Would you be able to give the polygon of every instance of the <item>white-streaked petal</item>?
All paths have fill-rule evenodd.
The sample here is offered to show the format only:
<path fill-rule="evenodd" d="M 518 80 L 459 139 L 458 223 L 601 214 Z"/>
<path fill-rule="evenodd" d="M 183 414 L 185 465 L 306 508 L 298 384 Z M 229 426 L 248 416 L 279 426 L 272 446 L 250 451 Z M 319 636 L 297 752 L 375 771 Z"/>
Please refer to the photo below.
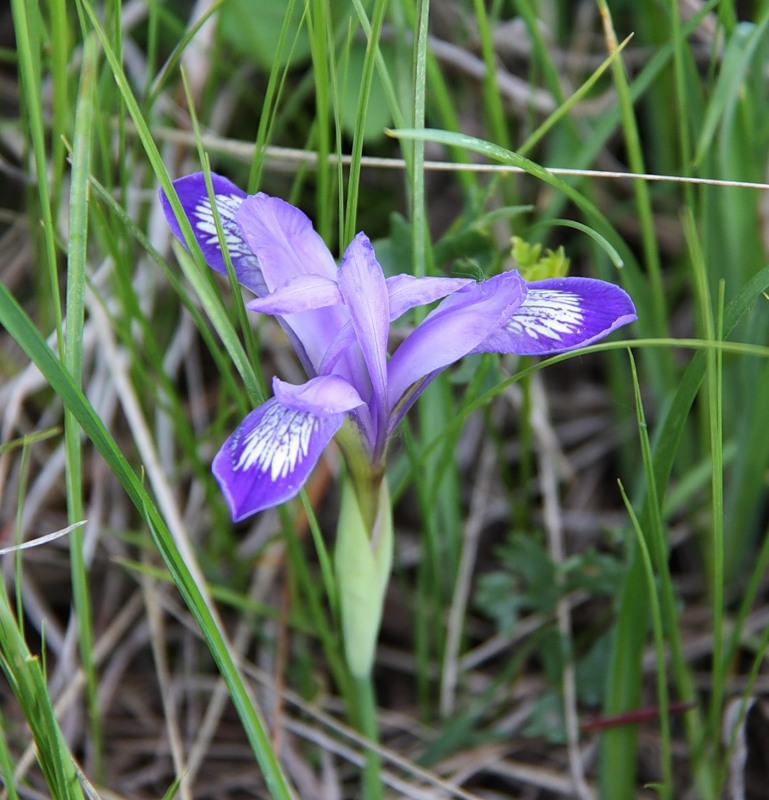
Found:
<path fill-rule="evenodd" d="M 284 479 L 296 471 L 298 466 L 308 457 L 312 435 L 317 425 L 317 418 L 309 413 L 295 410 L 287 410 L 275 403 L 263 416 L 260 425 L 249 430 L 233 442 L 233 460 L 232 467 L 234 472 L 243 472 L 254 469 L 261 471 L 273 482 Z"/>
<path fill-rule="evenodd" d="M 215 202 L 228 252 L 239 282 L 257 295 L 263 295 L 267 290 L 262 275 L 258 259 L 249 247 L 236 220 L 237 212 L 247 195 L 227 178 L 211 173 L 211 179 Z M 203 173 L 195 173 L 174 181 L 174 187 L 190 223 L 194 234 L 209 266 L 222 274 L 226 274 L 226 267 L 217 232 L 216 224 Z M 161 191 L 161 202 L 172 231 L 176 237 L 183 241 L 181 231 L 167 197 Z"/>
<path fill-rule="evenodd" d="M 500 330 L 481 344 L 477 351 L 516 353 L 522 355 L 548 355 L 583 347 L 601 339 L 619 327 L 637 319 L 632 299 L 619 287 L 606 282 L 585 278 L 560 278 L 530 283 L 525 301 Z"/>
<path fill-rule="evenodd" d="M 284 502 L 293 497 L 299 492 L 326 446 L 342 424 L 346 415 L 342 413 L 324 416 L 286 407 L 273 398 L 248 415 L 224 444 L 214 459 L 212 470 L 228 503 L 233 520 L 238 521 L 257 512 Z"/>
<path fill-rule="evenodd" d="M 508 322 L 505 329 L 521 336 L 526 336 L 534 340 L 543 340 L 546 346 L 578 332 L 585 323 L 585 315 L 579 296 L 573 293 L 541 290 L 529 293 L 522 306 Z"/>

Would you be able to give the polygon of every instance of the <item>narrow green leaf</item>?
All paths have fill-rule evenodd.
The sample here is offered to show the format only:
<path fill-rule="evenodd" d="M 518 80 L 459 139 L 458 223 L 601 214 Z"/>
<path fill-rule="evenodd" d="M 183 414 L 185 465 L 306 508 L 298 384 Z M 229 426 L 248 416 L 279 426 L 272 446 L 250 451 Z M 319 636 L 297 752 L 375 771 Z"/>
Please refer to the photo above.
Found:
<path fill-rule="evenodd" d="M 147 524 L 179 590 L 193 615 L 228 688 L 269 789 L 277 800 L 292 800 L 293 794 L 272 748 L 268 732 L 246 683 L 225 642 L 216 619 L 176 545 L 153 500 L 82 391 L 52 352 L 38 331 L 4 285 L 0 285 L 0 322 L 36 365 L 62 401 L 66 410 L 78 421 L 84 432 L 101 454 Z"/>
<path fill-rule="evenodd" d="M 0 666 L 28 722 L 36 747 L 40 767 L 52 796 L 58 800 L 83 800 L 83 794 L 81 790 L 72 756 L 66 745 L 52 706 L 39 660 L 30 652 L 14 617 L 4 585 L 0 583 Z"/>
<path fill-rule="evenodd" d="M 742 97 L 741 87 L 759 45 L 765 41 L 766 30 L 769 25 L 769 13 L 766 13 L 758 25 L 743 23 L 737 26 L 726 45 L 717 80 L 696 147 L 694 159 L 696 165 L 703 160 L 711 145 L 718 128 L 729 111 Z"/>
<path fill-rule="evenodd" d="M 182 207 L 148 125 L 133 93 L 122 66 L 91 4 L 85 0 L 78 0 L 99 39 L 122 98 L 134 124 L 149 161 L 171 205 L 182 232 L 185 243 L 191 254 L 190 260 L 194 261 L 197 272 L 207 274 L 208 270 L 188 219 Z M 258 403 L 262 393 L 257 377 L 218 298 L 214 300 L 209 289 L 206 299 L 206 311 L 215 315 L 212 320 L 243 380 L 250 397 L 254 403 Z M 189 269 L 187 274 L 190 279 L 194 279 L 195 270 Z M 202 285 L 202 281 L 196 281 L 196 290 Z"/>
<path fill-rule="evenodd" d="M 85 38 L 76 113 L 72 155 L 66 299 L 66 328 L 64 340 L 64 363 L 74 382 L 80 386 L 82 378 L 84 308 L 88 249 L 89 194 L 88 177 L 91 169 L 92 137 L 94 123 L 98 57 L 98 42 L 93 34 Z M 93 655 L 93 637 L 88 572 L 83 549 L 83 531 L 77 528 L 69 539 L 74 610 L 77 619 L 81 661 L 86 680 L 86 690 L 90 731 L 94 757 L 94 771 L 100 781 L 103 776 L 103 746 L 97 683 Z M 65 429 L 67 503 L 70 524 L 76 524 L 83 518 L 82 457 L 80 427 L 67 410 L 64 417 Z"/>
<path fill-rule="evenodd" d="M 395 138 L 414 139 L 438 143 L 453 147 L 471 150 L 501 163 L 516 167 L 561 191 L 579 207 L 593 222 L 595 226 L 605 233 L 601 234 L 616 241 L 618 247 L 622 247 L 622 240 L 599 209 L 581 193 L 545 168 L 530 159 L 492 143 L 466 134 L 428 128 L 424 129 L 396 129 L 388 132 Z"/>

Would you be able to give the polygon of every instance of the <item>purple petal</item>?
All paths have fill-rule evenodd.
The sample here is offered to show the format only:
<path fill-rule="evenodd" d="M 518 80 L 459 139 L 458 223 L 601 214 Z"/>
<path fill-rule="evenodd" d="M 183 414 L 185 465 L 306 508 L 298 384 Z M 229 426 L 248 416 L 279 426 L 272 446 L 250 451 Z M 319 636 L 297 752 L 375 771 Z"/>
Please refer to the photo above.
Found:
<path fill-rule="evenodd" d="M 337 365 L 342 358 L 353 363 L 357 360 L 351 357 L 351 351 L 357 344 L 356 334 L 351 319 L 339 330 L 336 337 L 327 350 L 318 370 L 319 374 L 329 374 L 333 372 L 338 372 Z M 352 377 L 356 374 L 356 370 L 344 369 L 341 370 Z M 361 357 L 358 359 L 361 369 L 366 370 L 366 366 Z"/>
<path fill-rule="evenodd" d="M 389 363 L 389 406 L 393 409 L 407 389 L 423 377 L 433 376 L 452 363 L 475 349 L 506 322 L 520 306 L 526 295 L 526 284 L 516 271 L 509 271 L 481 283 L 470 285 L 450 295 L 410 334 L 395 352 Z"/>
<path fill-rule="evenodd" d="M 525 301 L 499 332 L 493 334 L 476 349 L 480 352 L 502 352 L 523 355 L 548 355 L 586 346 L 604 337 L 617 328 L 633 321 L 637 318 L 633 302 L 624 290 L 613 284 L 589 278 L 560 278 L 530 283 Z"/>
<path fill-rule="evenodd" d="M 314 378 L 301 385 L 290 384 L 274 377 L 273 382 L 273 390 L 276 398 L 280 404 L 289 409 L 302 411 L 322 416 L 348 412 L 364 403 L 356 389 L 348 381 L 337 375 L 327 375 Z"/>
<path fill-rule="evenodd" d="M 304 275 L 293 279 L 263 297 L 259 297 L 247 303 L 247 308 L 256 312 L 277 315 L 283 315 L 341 304 L 343 300 L 336 281 L 325 277 L 314 275 Z"/>
<path fill-rule="evenodd" d="M 426 277 L 419 278 L 406 274 L 402 274 L 387 278 L 390 305 L 390 320 L 394 321 L 408 310 L 416 306 L 428 304 L 455 292 L 467 285 L 475 282 L 471 279 Z"/>
<path fill-rule="evenodd" d="M 259 260 L 266 285 L 271 292 L 299 275 L 318 275 L 331 279 L 336 279 L 336 265 L 327 247 L 314 229 L 310 220 L 302 211 L 281 199 L 259 193 L 244 199 L 237 212 L 236 219 L 245 240 Z"/>
<path fill-rule="evenodd" d="M 236 214 L 247 194 L 225 177 L 210 173 L 214 197 L 228 251 L 238 280 L 244 286 L 257 295 L 265 294 L 266 288 L 257 257 L 251 250 L 244 239 L 236 219 Z M 195 173 L 174 181 L 174 187 L 207 263 L 216 271 L 226 275 L 226 267 L 219 240 L 203 173 Z M 173 234 L 184 243 L 180 227 L 167 197 L 161 189 L 160 196 L 161 204 Z"/>
<path fill-rule="evenodd" d="M 212 469 L 228 504 L 233 520 L 237 522 L 257 512 L 284 502 L 298 494 L 320 457 L 323 450 L 341 426 L 345 418 L 344 413 L 322 416 L 285 407 L 276 398 L 272 398 L 249 414 L 225 442 L 213 461 Z"/>
<path fill-rule="evenodd" d="M 271 292 L 299 277 L 314 276 L 336 281 L 337 268 L 329 251 L 305 214 L 285 201 L 261 193 L 244 199 L 237 213 L 237 221 L 248 245 L 258 258 L 267 289 Z M 316 374 L 326 351 L 349 318 L 344 306 L 330 306 L 323 308 L 282 315 L 283 322 L 288 330 L 309 373 Z"/>
<path fill-rule="evenodd" d="M 325 416 L 337 413 L 349 413 L 356 423 L 361 433 L 373 453 L 374 425 L 368 406 L 357 390 L 349 381 L 337 374 L 327 374 L 312 379 L 301 385 L 290 384 L 273 378 L 273 388 L 275 397 L 284 407 L 321 416 Z"/>
<path fill-rule="evenodd" d="M 378 440 L 376 444 L 383 448 L 389 413 L 387 397 L 387 347 L 390 319 L 388 293 L 384 275 L 368 238 L 360 232 L 347 247 L 338 272 L 339 287 L 350 315 L 353 328 L 369 375 L 359 377 L 358 389 L 367 387 L 370 379 L 372 398 L 370 405 L 377 421 Z"/>

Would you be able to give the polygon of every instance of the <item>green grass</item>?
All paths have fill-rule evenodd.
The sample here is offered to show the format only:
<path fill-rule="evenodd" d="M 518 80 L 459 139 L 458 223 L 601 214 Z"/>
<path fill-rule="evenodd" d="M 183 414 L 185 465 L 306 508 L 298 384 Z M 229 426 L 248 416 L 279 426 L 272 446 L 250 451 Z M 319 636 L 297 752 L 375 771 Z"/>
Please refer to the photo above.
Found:
<path fill-rule="evenodd" d="M 332 784 L 341 796 L 416 797 L 430 784 L 456 797 L 529 796 L 720 798 L 728 781 L 736 732 L 722 730 L 726 705 L 759 692 L 769 641 L 759 621 L 766 610 L 769 339 L 766 190 L 722 182 L 765 184 L 769 141 L 764 77 L 769 63 L 769 3 L 706 2 L 688 19 L 674 2 L 551 3 L 402 0 L 221 1 L 201 21 L 185 18 L 184 4 L 147 3 L 143 14 L 126 20 L 122 3 L 12 1 L 3 54 L 3 145 L 0 288 L 0 550 L 88 520 L 62 538 L 7 555 L 0 595 L 0 779 L 5 797 L 315 797 Z M 353 678 L 345 665 L 332 553 L 339 503 L 339 458 L 332 451 L 299 500 L 234 527 L 208 466 L 225 436 L 264 396 L 272 375 L 299 382 L 302 373 L 275 324 L 247 313 L 236 282 L 212 275 L 196 248 L 172 247 L 156 196 L 181 174 L 203 169 L 288 199 L 307 211 L 335 254 L 365 229 L 387 271 L 481 277 L 512 266 L 510 236 L 566 252 L 574 273 L 618 282 L 635 298 L 640 320 L 605 343 L 545 362 L 507 357 L 470 358 L 430 386 L 393 445 L 388 468 L 395 513 L 395 562 L 372 682 Z M 660 181 L 608 178 L 605 171 L 670 176 Z"/>

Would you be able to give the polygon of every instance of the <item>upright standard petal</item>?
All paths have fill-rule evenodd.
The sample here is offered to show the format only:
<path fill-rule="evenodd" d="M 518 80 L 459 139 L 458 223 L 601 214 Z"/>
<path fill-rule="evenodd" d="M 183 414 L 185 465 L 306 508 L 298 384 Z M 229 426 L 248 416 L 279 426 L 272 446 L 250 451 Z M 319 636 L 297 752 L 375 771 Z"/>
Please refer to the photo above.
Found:
<path fill-rule="evenodd" d="M 314 229 L 310 220 L 301 210 L 281 199 L 259 193 L 245 199 L 238 209 L 236 218 L 244 239 L 260 261 L 264 279 L 270 292 L 294 278 L 303 275 L 319 275 L 333 280 L 336 276 L 336 264 L 322 239 Z"/>
<path fill-rule="evenodd" d="M 447 297 L 404 341 L 389 361 L 389 396 L 391 409 L 395 407 L 404 393 L 421 378 L 433 375 L 474 350 L 507 320 L 520 306 L 526 295 L 526 284 L 517 272 L 507 272 L 480 283 L 465 287 Z M 399 419 L 403 412 L 400 408 Z"/>
<path fill-rule="evenodd" d="M 282 200 L 260 193 L 244 199 L 237 213 L 237 220 L 245 240 L 258 259 L 268 291 L 272 292 L 298 278 L 305 276 L 316 276 L 336 281 L 336 265 L 328 249 L 314 229 L 308 217 L 298 209 Z M 283 315 L 282 320 L 294 339 L 301 344 L 300 354 L 310 374 L 317 374 L 324 354 L 349 317 L 344 306 L 331 306 Z"/>
<path fill-rule="evenodd" d="M 589 278 L 558 278 L 528 284 L 528 292 L 523 303 L 500 330 L 489 337 L 477 348 L 476 352 L 498 352 L 538 356 L 558 353 L 589 345 L 637 318 L 633 302 L 624 290 L 613 284 Z"/>
<path fill-rule="evenodd" d="M 348 246 L 338 271 L 338 281 L 365 364 L 368 375 L 355 375 L 358 392 L 371 391 L 369 407 L 376 422 L 376 432 L 373 458 L 377 459 L 383 450 L 386 436 L 389 411 L 387 392 L 387 346 L 390 322 L 388 291 L 384 276 L 368 237 L 360 232 Z"/>
<path fill-rule="evenodd" d="M 245 240 L 236 219 L 237 212 L 247 195 L 228 179 L 211 172 L 211 179 L 215 202 L 227 247 L 238 281 L 255 294 L 264 295 L 267 290 L 257 257 L 251 250 Z M 207 262 L 214 270 L 226 275 L 226 267 L 218 236 L 214 217 L 203 173 L 195 173 L 174 181 L 174 187 L 200 247 Z M 180 241 L 184 242 L 180 227 L 168 198 L 161 189 L 160 196 L 161 204 L 172 232 Z"/>

